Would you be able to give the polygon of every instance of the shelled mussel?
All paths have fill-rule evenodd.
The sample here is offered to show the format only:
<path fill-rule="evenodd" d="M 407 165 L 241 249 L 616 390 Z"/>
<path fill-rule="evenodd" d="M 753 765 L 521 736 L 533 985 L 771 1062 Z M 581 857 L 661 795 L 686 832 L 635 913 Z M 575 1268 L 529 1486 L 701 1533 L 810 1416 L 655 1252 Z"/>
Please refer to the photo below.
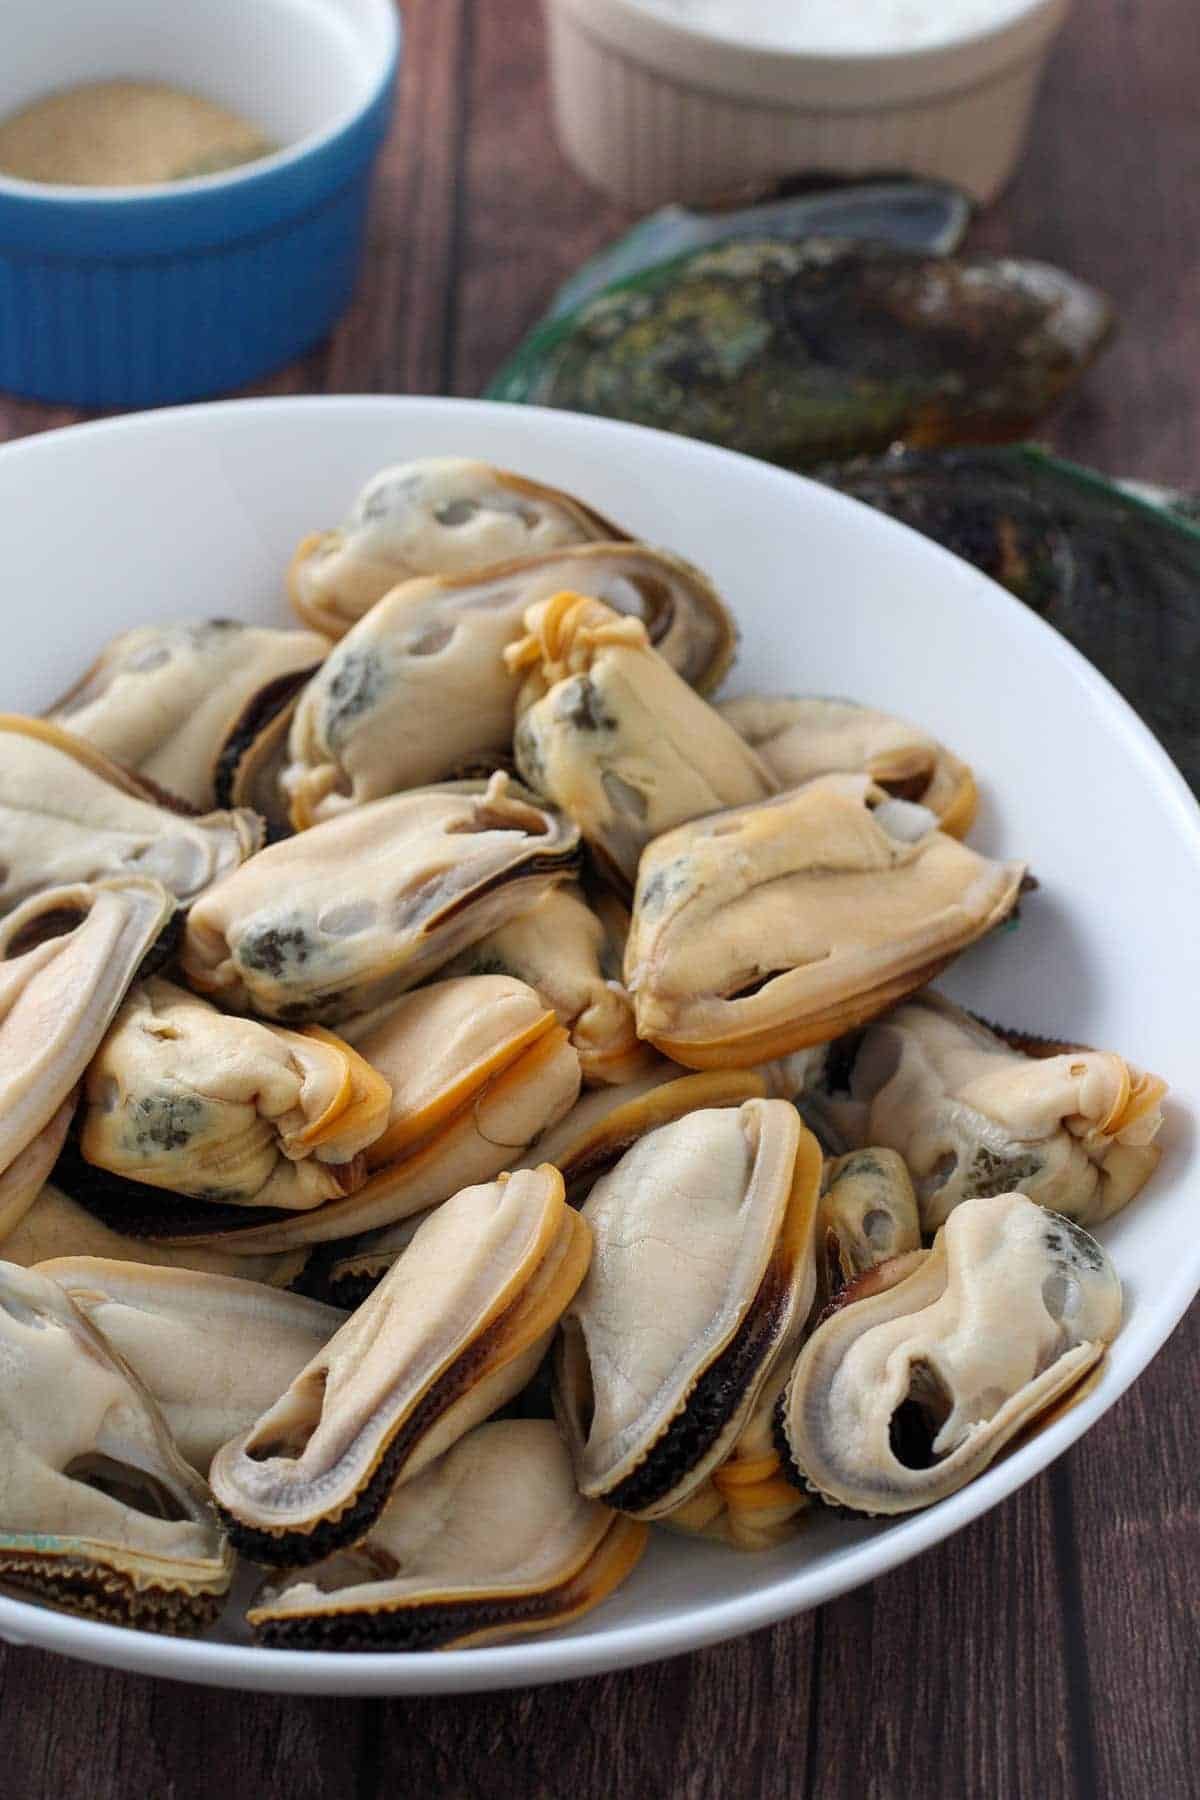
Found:
<path fill-rule="evenodd" d="M 217 805 L 256 805 L 257 797 L 246 776 L 279 715 L 322 662 L 330 647 L 328 639 L 314 632 L 249 626 L 229 618 L 130 629 L 113 640 L 83 677 L 44 716 L 83 739 L 117 763 L 203 812 Z"/>
<path fill-rule="evenodd" d="M 894 1284 L 867 1275 L 872 1291 L 838 1307 L 818 1326 L 799 1356 L 777 1413 L 782 1446 L 797 1477 L 825 1500 L 871 1514 L 901 1513 L 948 1496 L 978 1474 L 1012 1438 L 1073 1389 L 1103 1355 L 1121 1324 L 1121 1285 L 1104 1250 L 1073 1222 L 1049 1213 L 1021 1194 L 1006 1193 L 967 1200 L 950 1215 L 930 1250 L 903 1259 Z"/>
<path fill-rule="evenodd" d="M 618 541 L 548 551 L 481 572 L 415 578 L 393 588 L 354 624 L 304 690 L 292 721 L 278 788 L 297 830 L 396 791 L 471 775 L 502 765 L 510 758 L 521 671 L 507 666 L 502 653 L 520 634 L 528 609 L 566 589 L 579 589 L 643 624 L 649 641 L 682 679 L 703 693 L 720 681 L 732 657 L 736 634 L 729 612 L 702 574 L 678 558 L 647 546 Z"/>
<path fill-rule="evenodd" d="M 181 1456 L 150 1393 L 56 1282 L 31 1270 L 0 1262 L 0 1348 L 6 1375 L 0 1394 L 0 1581 L 86 1616 L 166 1632 L 192 1632 L 215 1621 L 231 1582 L 234 1560 L 213 1513 L 208 1488 Z"/>
<path fill-rule="evenodd" d="M 814 1229 L 822 1159 L 815 1142 L 787 1102 L 753 1099 L 740 1106 L 699 1110 L 642 1138 L 596 1183 L 582 1211 L 596 1243 L 590 1271 L 563 1319 L 556 1357 L 555 1404 L 572 1452 L 581 1493 L 650 1520 L 675 1510 L 730 1454 L 773 1367 L 797 1341 L 815 1292 Z"/>
<path fill-rule="evenodd" d="M 431 1650 L 483 1645 L 521 1633 L 563 1624 L 597 1604 L 632 1572 L 645 1546 L 648 1529 L 581 1495 L 575 1485 L 570 1459 L 551 1421 L 512 1419 L 480 1425 L 416 1480 L 396 1489 L 377 1522 L 357 1543 L 283 1580 L 268 1581 L 256 1596 L 247 1616 L 261 1642 L 280 1647 Z"/>
<path fill-rule="evenodd" d="M 818 1076 L 813 1087 L 829 1089 L 823 1103 L 847 1142 L 888 1146 L 902 1155 L 912 1175 L 925 1233 L 934 1232 L 960 1203 L 977 1196 L 1019 1191 L 1089 1227 L 1113 1215 L 1139 1191 L 1158 1164 L 1164 1082 L 1109 1053 L 992 1029 L 931 991 L 915 997 L 875 1024 L 835 1059 L 845 1071 L 840 1089 Z"/>
<path fill-rule="evenodd" d="M 772 799 L 685 824 L 653 841 L 642 855 L 625 958 L 625 984 L 633 994 L 638 1030 L 665 1054 L 690 1066 L 753 1065 L 832 1038 L 870 1019 L 933 978 L 953 957 L 1011 915 L 1019 897 L 1025 865 L 990 861 L 941 831 L 928 810 L 890 797 L 866 776 L 830 775 Z"/>
<path fill-rule="evenodd" d="M 213 1489 L 235 1544 L 253 1559 L 279 1567 L 315 1561 L 362 1538 L 379 1517 L 394 1487 L 411 1479 L 523 1388 L 546 1352 L 556 1324 L 587 1270 L 592 1235 L 582 1217 L 566 1206 L 559 1172 L 546 1165 L 463 1190 L 427 1219 L 383 1281 L 253 1425 L 219 1450 L 209 1471 Z"/>
<path fill-rule="evenodd" d="M 398 583 L 422 576 L 463 576 L 521 557 L 598 540 L 619 540 L 625 533 L 572 496 L 486 463 L 463 458 L 430 458 L 385 468 L 371 477 L 359 494 L 344 525 L 307 536 L 297 550 L 288 577 L 293 604 L 305 622 L 332 637 L 339 637 Z"/>

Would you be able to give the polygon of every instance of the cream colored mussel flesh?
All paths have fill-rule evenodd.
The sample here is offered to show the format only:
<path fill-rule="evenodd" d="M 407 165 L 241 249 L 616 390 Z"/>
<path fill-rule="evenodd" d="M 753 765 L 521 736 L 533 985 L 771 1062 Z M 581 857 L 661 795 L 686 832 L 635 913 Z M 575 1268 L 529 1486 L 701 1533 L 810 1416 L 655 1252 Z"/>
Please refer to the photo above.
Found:
<path fill-rule="evenodd" d="M 264 850 L 194 908 L 189 916 L 182 961 L 188 983 L 225 1006 L 288 1022 L 336 1022 L 370 1010 L 425 979 L 469 944 L 507 921 L 573 872 L 578 850 L 578 830 L 498 774 L 489 783 L 467 782 L 420 790 L 373 803 Z"/>
<path fill-rule="evenodd" d="M 250 626 L 228 618 L 139 627 L 113 638 L 83 678 L 44 715 L 119 763 L 202 811 L 242 798 L 229 792 L 232 774 L 248 745 L 320 664 L 330 648 L 328 639 L 313 632 Z"/>
<path fill-rule="evenodd" d="M 308 1250 L 241 1257 L 220 1249 L 190 1243 L 179 1246 L 163 1244 L 122 1233 L 109 1226 L 53 1184 L 47 1182 L 18 1223 L 0 1239 L 0 1258 L 27 1268 L 58 1258 L 95 1258 L 229 1276 L 283 1290 L 297 1280 L 308 1261 Z"/>
<path fill-rule="evenodd" d="M 392 1092 L 387 1080 L 346 1043 L 315 1026 L 302 1033 L 227 1014 L 159 976 L 135 985 L 87 1070 L 80 1144 L 86 1162 L 136 1183 L 225 1205 L 306 1211 L 361 1186 L 368 1172 L 363 1152 L 386 1128 Z M 161 1207 L 167 1236 L 173 1208 L 169 1199 Z"/>
<path fill-rule="evenodd" d="M 177 1269 L 77 1255 L 45 1262 L 35 1272 L 55 1281 L 121 1356 L 153 1396 L 182 1455 L 203 1475 L 220 1445 L 250 1427 L 345 1321 L 346 1315 L 336 1308 L 250 1281 Z"/>
<path fill-rule="evenodd" d="M 560 1170 L 571 1204 L 580 1204 L 595 1181 L 644 1135 L 693 1111 L 716 1106 L 734 1106 L 765 1093 L 765 1084 L 755 1072 L 735 1070 L 692 1074 L 660 1059 L 639 1079 L 620 1087 L 610 1086 L 586 1092 L 559 1122 L 549 1124 L 512 1166 L 530 1168 L 548 1162 Z M 402 1218 L 397 1224 L 363 1235 L 332 1264 L 328 1276 L 331 1295 L 339 1304 L 354 1305 L 396 1260 L 427 1213 Z"/>
<path fill-rule="evenodd" d="M 502 653 L 521 633 L 527 608 L 566 588 L 583 588 L 619 612 L 642 620 L 651 643 L 684 680 L 704 692 L 720 678 L 731 659 L 737 635 L 723 602 L 699 572 L 665 552 L 633 543 L 599 543 L 534 555 L 478 575 L 428 577 L 404 582 L 381 599 L 346 635 L 302 694 L 291 725 L 286 764 L 279 777 L 297 830 L 393 792 L 481 772 L 504 763 L 510 755 L 521 672 L 507 669 Z"/>
<path fill-rule="evenodd" d="M 634 998 L 639 1034 L 675 1060 L 696 1067 L 760 1064 L 836 1036 L 869 1020 L 931 979 L 964 949 L 1009 916 L 1017 903 L 1026 868 L 1020 862 L 994 863 L 939 831 L 927 810 L 891 798 L 864 776 L 831 775 L 768 801 L 682 826 L 649 844 L 641 859 L 625 962 L 625 981 Z"/>
<path fill-rule="evenodd" d="M 577 1493 L 570 1458 L 552 1421 L 510 1419 L 480 1425 L 412 1482 L 396 1490 L 376 1524 L 359 1543 L 283 1582 L 268 1581 L 255 1598 L 247 1617 L 261 1642 L 278 1647 L 357 1650 L 432 1650 L 484 1645 L 566 1623 L 591 1610 L 629 1575 L 643 1551 L 649 1529 Z"/>
<path fill-rule="evenodd" d="M 904 721 L 851 700 L 814 697 L 783 697 L 753 694 L 720 703 L 718 711 L 755 751 L 781 788 L 793 788 L 827 773 L 864 773 L 893 797 L 919 803 L 934 813 L 942 830 L 956 837 L 964 836 L 975 818 L 978 796 L 971 769 L 928 734 Z"/>
<path fill-rule="evenodd" d="M 912 1182 L 903 1159 L 895 1151 L 873 1145 L 838 1157 L 827 1164 L 817 1212 L 818 1305 L 823 1307 L 847 1285 L 882 1262 L 921 1248 L 921 1224 Z"/>
<path fill-rule="evenodd" d="M 116 1623 L 174 1633 L 198 1631 L 214 1622 L 230 1584 L 234 1561 L 215 1519 L 207 1486 L 181 1457 L 151 1396 L 117 1353 L 55 1282 L 33 1271 L 0 1262 L 0 1351 L 6 1376 L 0 1390 L 0 1583 L 20 1587 L 69 1611 Z"/>
<path fill-rule="evenodd" d="M 716 1538 L 742 1550 L 761 1550 L 788 1539 L 799 1527 L 810 1501 L 783 1467 L 775 1432 L 775 1411 L 790 1376 L 802 1335 L 836 1296 L 848 1294 L 850 1285 L 885 1263 L 896 1269 L 907 1254 L 920 1251 L 920 1235 L 915 1198 L 902 1159 L 893 1152 L 872 1149 L 849 1154 L 826 1166 L 816 1212 L 816 1296 L 808 1322 L 801 1325 L 775 1362 L 754 1410 L 728 1458 L 664 1523 L 676 1528 Z"/>
<path fill-rule="evenodd" d="M 689 819 L 766 798 L 777 786 L 757 757 L 718 713 L 677 675 L 651 645 L 644 625 L 592 599 L 566 590 L 526 612 L 527 634 L 504 653 L 510 669 L 530 671 L 518 699 L 518 719 L 513 744 L 517 767 L 528 784 L 572 816 L 605 871 L 632 885 L 642 849 L 649 841 Z"/>
<path fill-rule="evenodd" d="M 369 1177 L 362 1187 L 317 1209 L 213 1239 L 245 1253 L 261 1253 L 366 1234 L 371 1243 L 376 1233 L 442 1202 L 468 1184 L 486 1181 L 517 1162 L 541 1132 L 568 1112 L 580 1090 L 579 1060 L 554 1015 L 528 986 L 509 977 L 496 976 L 442 980 L 415 991 L 355 1032 L 357 1050 L 387 1080 L 392 1096 L 387 1126 L 364 1153 Z"/>
<path fill-rule="evenodd" d="M 74 1111 L 76 1088 L 138 970 L 171 922 L 175 905 L 157 881 L 133 880 L 52 889 L 24 903 L 0 922 L 0 1237 L 9 1235 L 35 1201 L 63 1145 Z"/>
<path fill-rule="evenodd" d="M 620 960 L 602 922 L 574 885 L 553 888 L 524 913 L 478 941 L 447 967 L 447 974 L 480 975 L 496 972 L 513 976 L 534 987 L 567 1030 L 579 1057 L 585 1085 L 624 1084 L 637 1078 L 654 1060 L 654 1052 L 637 1038 L 631 1000 L 620 981 Z"/>
<path fill-rule="evenodd" d="M 47 721 L 0 714 L 0 914 L 49 887 L 123 877 L 156 878 L 183 906 L 191 903 L 251 857 L 263 842 L 262 820 L 246 809 L 192 816 L 166 805 L 157 789 L 112 762 L 91 745 Z"/>
<path fill-rule="evenodd" d="M 820 1150 L 788 1102 L 754 1099 L 741 1106 L 698 1111 L 643 1137 L 593 1189 L 582 1211 L 594 1237 L 594 1256 L 587 1278 L 563 1319 L 555 1366 L 555 1406 L 567 1435 L 581 1492 L 641 1518 L 657 1518 L 675 1511 L 726 1460 L 744 1429 L 774 1364 L 794 1344 L 810 1308 L 815 1286 L 813 1234 L 821 1165 Z"/>
<path fill-rule="evenodd" d="M 592 1240 L 587 1224 L 566 1205 L 558 1171 L 546 1166 L 462 1190 L 433 1213 L 380 1284 L 254 1426 L 218 1451 L 209 1475 L 237 1546 L 257 1561 L 283 1566 L 315 1561 L 369 1533 L 394 1487 L 410 1479 L 525 1387 L 545 1352 L 556 1324 L 586 1272 Z"/>
<path fill-rule="evenodd" d="M 481 461 L 456 458 L 429 458 L 387 467 L 371 477 L 357 497 L 344 526 L 306 536 L 297 549 L 287 578 L 293 604 L 304 621 L 332 637 L 340 637 L 394 586 L 418 576 L 464 576 L 516 558 L 595 540 L 618 540 L 627 534 L 572 496 Z"/>
<path fill-rule="evenodd" d="M 871 1514 L 905 1513 L 949 1496 L 984 1470 L 1006 1443 L 1074 1388 L 1102 1357 L 1121 1324 L 1121 1284 L 1104 1250 L 1073 1222 L 1047 1212 L 1022 1194 L 1010 1193 L 972 1199 L 955 1208 L 928 1253 L 904 1260 L 906 1279 L 837 1309 L 819 1326 L 801 1351 L 778 1414 L 784 1447 L 798 1476 L 828 1501 Z"/>
<path fill-rule="evenodd" d="M 962 1201 L 980 1195 L 1018 1190 L 1089 1227 L 1110 1218 L 1139 1191 L 1157 1166 L 1165 1082 L 1112 1054 L 1017 1035 L 1010 1041 L 932 992 L 919 995 L 868 1028 L 849 1068 L 849 1096 L 830 1095 L 827 1104 L 835 1122 L 851 1141 L 891 1146 L 903 1156 L 913 1177 L 924 1231 L 930 1235 Z"/>

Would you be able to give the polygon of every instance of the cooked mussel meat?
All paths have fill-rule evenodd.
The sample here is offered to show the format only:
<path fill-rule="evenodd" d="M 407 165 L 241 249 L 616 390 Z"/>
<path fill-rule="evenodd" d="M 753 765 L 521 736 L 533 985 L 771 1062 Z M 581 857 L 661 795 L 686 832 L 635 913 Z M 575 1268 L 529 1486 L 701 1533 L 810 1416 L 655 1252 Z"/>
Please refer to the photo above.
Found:
<path fill-rule="evenodd" d="M 315 1026 L 300 1033 L 227 1014 L 159 976 L 134 986 L 87 1070 L 80 1142 L 85 1161 L 132 1181 L 226 1205 L 308 1210 L 360 1186 L 366 1178 L 365 1150 L 387 1126 L 391 1094 L 389 1083 L 350 1045 Z"/>
<path fill-rule="evenodd" d="M 643 846 L 676 825 L 704 814 L 766 798 L 777 785 L 744 740 L 653 650 L 641 621 L 617 614 L 601 602 L 567 590 L 528 610 L 526 635 L 504 653 L 510 668 L 529 671 L 518 699 L 518 721 L 513 743 L 517 766 L 527 783 L 572 817 L 605 870 L 632 885 Z"/>
<path fill-rule="evenodd" d="M 1112 1053 L 994 1030 L 932 992 L 917 996 L 871 1026 L 853 1048 L 846 1093 L 832 1093 L 825 1102 L 850 1142 L 888 1146 L 902 1154 L 912 1175 L 925 1233 L 932 1233 L 962 1201 L 978 1196 L 1018 1190 L 1089 1227 L 1113 1215 L 1139 1191 L 1158 1164 L 1164 1082 Z"/>
<path fill-rule="evenodd" d="M 879 1263 L 921 1248 L 921 1224 L 912 1182 L 902 1157 L 893 1150 L 873 1145 L 835 1158 L 827 1167 L 817 1211 L 818 1300 L 823 1307 L 847 1285 Z"/>
<path fill-rule="evenodd" d="M 375 802 L 264 850 L 191 909 L 181 963 L 190 985 L 228 1007 L 287 1022 L 334 1022 L 371 1009 L 430 975 L 463 948 L 511 918 L 575 870 L 578 830 L 497 773 L 489 783 L 467 782 L 420 790 Z"/>
<path fill-rule="evenodd" d="M 185 906 L 251 857 L 263 841 L 262 821 L 245 809 L 194 816 L 165 802 L 160 791 L 112 762 L 91 745 L 47 721 L 0 714 L 0 914 L 49 887 L 127 876 L 154 878 Z"/>
<path fill-rule="evenodd" d="M 111 1261 L 176 1268 L 237 1278 L 281 1289 L 289 1288 L 303 1273 L 309 1254 L 305 1249 L 275 1254 L 237 1256 L 220 1248 L 188 1242 L 181 1245 L 169 1245 L 120 1232 L 105 1223 L 53 1183 L 47 1182 L 23 1216 L 0 1240 L 0 1258 L 27 1268 L 60 1258 L 101 1258 Z"/>
<path fill-rule="evenodd" d="M 733 655 L 736 632 L 726 607 L 701 572 L 665 552 L 629 543 L 596 543 L 534 556 L 476 575 L 418 578 L 394 588 L 354 625 L 304 691 L 293 718 L 280 782 L 298 830 L 374 798 L 500 765 L 510 754 L 521 673 L 507 669 L 502 652 L 521 632 L 528 607 L 566 588 L 584 588 L 618 612 L 642 619 L 651 642 L 682 678 L 703 692 L 720 680 Z"/>
<path fill-rule="evenodd" d="M 826 773 L 864 773 L 892 796 L 921 804 L 936 815 L 941 830 L 963 837 L 974 820 L 978 794 L 970 768 L 928 734 L 898 718 L 850 700 L 753 694 L 724 702 L 717 709 L 754 750 L 781 788 L 793 788 Z"/>
<path fill-rule="evenodd" d="M 387 467 L 371 477 L 359 494 L 343 527 L 306 536 L 297 550 L 288 577 L 293 603 L 304 621 L 332 637 L 339 637 L 395 585 L 419 576 L 464 576 L 516 558 L 595 540 L 617 540 L 627 535 L 585 504 L 560 491 L 483 462 L 456 458 L 429 458 Z"/>
<path fill-rule="evenodd" d="M 36 1198 L 67 1135 L 78 1084 L 137 972 L 172 920 L 175 904 L 158 882 L 134 879 L 55 888 L 28 900 L 0 922 L 0 1231 L 11 1231 Z"/>
<path fill-rule="evenodd" d="M 819 1325 L 800 1353 L 778 1412 L 782 1445 L 797 1476 L 829 1502 L 870 1514 L 898 1514 L 928 1505 L 956 1491 L 986 1468 L 1003 1446 L 1072 1390 L 1099 1361 L 1120 1326 L 1121 1284 L 1104 1250 L 1074 1223 L 1044 1210 L 1022 1194 L 1004 1193 L 967 1200 L 948 1217 L 929 1252 L 903 1261 L 906 1278 L 837 1308 Z"/>
<path fill-rule="evenodd" d="M 606 1086 L 583 1094 L 565 1116 L 545 1128 L 518 1160 L 510 1150 L 506 1160 L 510 1166 L 531 1168 L 547 1161 L 560 1170 L 571 1204 L 580 1205 L 595 1181 L 618 1161 L 634 1142 L 654 1129 L 703 1108 L 736 1105 L 765 1093 L 765 1083 L 757 1072 L 736 1070 L 690 1073 L 660 1058 L 637 1079 L 621 1086 Z M 395 1225 L 366 1233 L 341 1252 L 329 1271 L 330 1292 L 339 1304 L 348 1304 L 371 1288 L 404 1249 L 426 1213 L 402 1217 Z"/>
<path fill-rule="evenodd" d="M 584 1094 L 566 1116 L 536 1139 L 530 1154 L 531 1163 L 547 1161 L 560 1169 L 573 1203 L 583 1198 L 597 1179 L 615 1164 L 633 1144 L 648 1133 L 698 1110 L 741 1105 L 745 1100 L 766 1097 L 766 1083 L 758 1071 L 734 1069 L 694 1073 L 663 1059 L 658 1059 L 632 1082 Z"/>
<path fill-rule="evenodd" d="M 357 1049 L 387 1081 L 392 1095 L 386 1128 L 365 1151 L 366 1183 L 313 1210 L 230 1230 L 227 1225 L 206 1240 L 255 1255 L 356 1236 L 356 1247 L 371 1245 L 382 1236 L 392 1245 L 394 1224 L 438 1205 L 469 1184 L 486 1181 L 517 1162 L 542 1131 L 569 1111 L 580 1090 L 579 1059 L 554 1015 L 529 987 L 505 976 L 442 980 L 411 993 L 355 1031 Z"/>
<path fill-rule="evenodd" d="M 634 1079 L 653 1062 L 653 1053 L 637 1038 L 631 1000 L 620 982 L 620 959 L 601 920 L 574 885 L 553 888 L 525 912 L 472 945 L 445 972 L 470 976 L 504 972 L 534 987 L 567 1030 L 579 1057 L 584 1082 L 589 1085 L 624 1084 Z"/>
<path fill-rule="evenodd" d="M 586 1272 L 592 1238 L 584 1220 L 566 1205 L 558 1172 L 546 1165 L 463 1190 L 434 1211 L 380 1284 L 249 1431 L 223 1445 L 211 1464 L 210 1479 L 236 1545 L 255 1559 L 278 1567 L 315 1561 L 369 1533 L 394 1487 L 411 1478 L 522 1389 L 547 1349 L 555 1325 Z"/>
<path fill-rule="evenodd" d="M 89 1256 L 72 1256 L 41 1263 L 36 1272 L 55 1281 L 125 1361 L 154 1398 L 182 1455 L 203 1475 L 220 1445 L 252 1424 L 345 1321 L 346 1315 L 336 1308 L 248 1280 Z"/>
<path fill-rule="evenodd" d="M 830 775 L 777 798 L 681 826 L 650 844 L 642 855 L 625 962 L 625 985 L 633 993 L 639 1034 L 675 1060 L 692 1066 L 753 1065 L 823 1041 L 873 1017 L 918 987 L 1014 911 L 1025 872 L 1023 864 L 991 862 L 940 831 L 928 810 L 888 796 L 865 776 Z"/>
<path fill-rule="evenodd" d="M 555 1405 L 570 1445 L 580 1492 L 640 1517 L 655 1518 L 675 1510 L 727 1459 L 754 1408 L 765 1380 L 804 1324 L 814 1293 L 813 1231 L 821 1165 L 820 1151 L 788 1102 L 752 1099 L 739 1106 L 696 1111 L 641 1138 L 593 1188 L 582 1212 L 594 1236 L 594 1256 L 586 1280 L 563 1318 L 555 1365 Z"/>
<path fill-rule="evenodd" d="M 178 1634 L 203 1629 L 215 1620 L 230 1584 L 234 1562 L 214 1515 L 207 1487 L 180 1455 L 149 1392 L 59 1286 L 40 1273 L 0 1262 L 0 1350 L 6 1377 L 0 1389 L 0 1581 L 88 1617 Z"/>
<path fill-rule="evenodd" d="M 251 744 L 327 655 L 329 640 L 313 632 L 250 626 L 229 618 L 138 627 L 114 638 L 80 681 L 44 714 L 124 767 L 134 771 L 201 811 L 232 803 L 227 779 Z"/>
<path fill-rule="evenodd" d="M 649 1529 L 577 1493 L 569 1456 L 551 1420 L 511 1419 L 479 1425 L 415 1480 L 397 1489 L 366 1537 L 288 1580 L 268 1581 L 255 1597 L 247 1618 L 261 1641 L 271 1646 L 352 1650 L 429 1650 L 477 1646 L 566 1623 L 591 1610 L 623 1581 L 641 1556 Z"/>

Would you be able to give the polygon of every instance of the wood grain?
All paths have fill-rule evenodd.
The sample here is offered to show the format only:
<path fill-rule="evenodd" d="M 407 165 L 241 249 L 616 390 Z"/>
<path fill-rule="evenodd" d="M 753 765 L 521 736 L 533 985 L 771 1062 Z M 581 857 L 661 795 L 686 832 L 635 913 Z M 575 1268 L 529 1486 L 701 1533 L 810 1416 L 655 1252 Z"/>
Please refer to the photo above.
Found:
<path fill-rule="evenodd" d="M 17 1800 L 191 1800 L 191 1796 L 293 1800 L 423 1796 L 763 1800 L 1059 1800 L 1169 1800 L 1199 1792 L 1200 1527 L 1194 1394 L 1200 1390 L 1200 1318 L 1189 1319 L 1129 1395 L 1058 1465 L 972 1527 L 868 1589 L 757 1636 L 647 1669 L 520 1694 L 364 1703 L 229 1695 L 88 1669 L 27 1650 L 0 1654 L 0 1703 L 7 1728 L 0 1792 Z M 324 346 L 254 391 L 478 391 L 570 269 L 627 221 L 568 170 L 555 147 L 546 101 L 537 0 L 405 0 L 408 59 L 373 207 L 369 257 L 351 313 Z M 1086 0 L 1054 54 L 1027 161 L 1008 195 L 974 227 L 974 243 L 1055 260 L 1109 290 L 1124 323 L 1121 339 L 1044 435 L 1067 453 L 1112 470 L 1200 486 L 1200 193 L 1195 116 L 1200 66 L 1195 0 Z M 15 436 L 71 420 L 73 414 L 0 399 L 0 436 Z"/>

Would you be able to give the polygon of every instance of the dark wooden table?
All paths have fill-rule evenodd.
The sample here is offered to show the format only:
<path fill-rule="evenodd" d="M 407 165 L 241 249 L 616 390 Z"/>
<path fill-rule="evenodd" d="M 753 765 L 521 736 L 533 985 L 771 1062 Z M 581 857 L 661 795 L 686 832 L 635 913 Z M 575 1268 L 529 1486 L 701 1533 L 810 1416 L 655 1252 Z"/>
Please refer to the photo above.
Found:
<path fill-rule="evenodd" d="M 226 1797 L 230 1800 L 373 1800 L 373 1796 L 597 1796 L 913 1800 L 949 1796 L 1161 1800 L 1200 1793 L 1200 1430 L 1200 1311 L 1193 1311 L 1146 1375 L 1078 1447 L 986 1518 L 876 1585 L 757 1636 L 655 1667 L 526 1693 L 419 1701 L 339 1701 L 238 1696 L 99 1671 L 25 1650 L 0 1654 L 0 1792 L 7 1800 Z M 556 150 L 546 104 L 537 0 L 408 0 L 405 78 L 377 195 L 368 267 L 353 310 L 333 338 L 263 391 L 477 392 L 563 275 L 627 221 L 571 174 Z M 1066 452 L 1110 470 L 1200 486 L 1200 21 L 1195 0 L 1082 0 L 1054 57 L 1029 153 L 1017 182 L 975 232 L 976 244 L 1045 257 L 1097 282 L 1114 296 L 1125 327 L 1119 342 L 1046 435 Z M 74 415 L 0 399 L 0 435 L 28 434 Z"/>

